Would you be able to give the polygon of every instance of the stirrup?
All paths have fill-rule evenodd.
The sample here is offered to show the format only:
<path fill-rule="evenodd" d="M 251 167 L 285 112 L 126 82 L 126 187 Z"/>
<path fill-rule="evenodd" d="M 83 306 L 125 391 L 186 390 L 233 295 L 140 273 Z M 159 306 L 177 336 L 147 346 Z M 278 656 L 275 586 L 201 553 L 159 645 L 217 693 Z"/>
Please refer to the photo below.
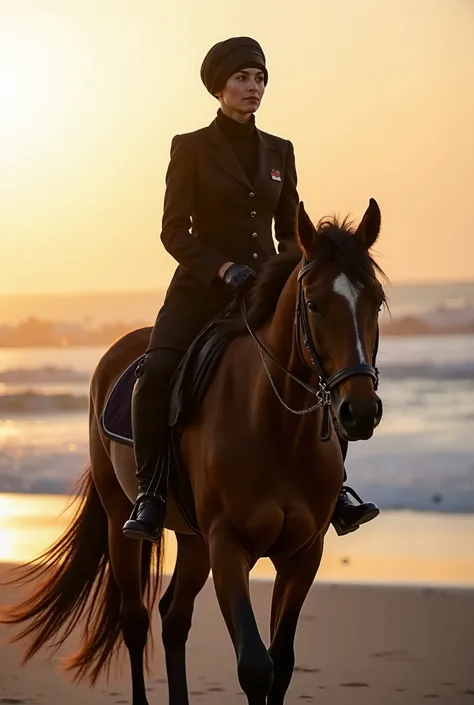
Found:
<path fill-rule="evenodd" d="M 348 494 L 352 495 L 352 497 L 356 499 L 360 504 L 364 504 L 365 503 L 355 490 L 349 486 L 345 485 L 342 486 L 340 493 L 344 492 Z"/>

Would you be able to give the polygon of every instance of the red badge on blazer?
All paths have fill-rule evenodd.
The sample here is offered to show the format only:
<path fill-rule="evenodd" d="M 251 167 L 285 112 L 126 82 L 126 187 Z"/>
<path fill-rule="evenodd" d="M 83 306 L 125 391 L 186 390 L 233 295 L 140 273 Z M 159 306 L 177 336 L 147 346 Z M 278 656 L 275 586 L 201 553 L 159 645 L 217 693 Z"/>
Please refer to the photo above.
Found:
<path fill-rule="evenodd" d="M 270 173 L 272 180 L 281 182 L 281 177 L 280 172 L 276 169 L 272 169 Z"/>

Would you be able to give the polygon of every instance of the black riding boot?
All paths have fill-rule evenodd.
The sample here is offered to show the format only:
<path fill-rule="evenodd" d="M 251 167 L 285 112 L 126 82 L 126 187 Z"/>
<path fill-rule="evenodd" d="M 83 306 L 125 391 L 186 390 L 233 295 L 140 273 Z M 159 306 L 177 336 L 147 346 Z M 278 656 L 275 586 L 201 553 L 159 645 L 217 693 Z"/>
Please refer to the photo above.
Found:
<path fill-rule="evenodd" d="M 366 523 L 377 517 L 380 512 L 379 508 L 372 502 L 364 502 L 354 490 L 348 486 L 343 486 L 340 492 L 335 508 L 332 520 L 332 523 L 338 535 L 345 535 L 358 529 L 361 524 Z M 346 457 L 348 448 L 348 441 L 338 437 L 344 461 Z M 344 484 L 348 478 L 344 467 Z"/>
<path fill-rule="evenodd" d="M 167 439 L 169 407 L 168 388 L 171 377 L 179 361 L 179 357 L 171 351 L 164 351 L 172 354 L 165 355 L 162 350 L 147 354 L 146 362 L 137 369 L 137 381 L 134 388 L 132 403 L 132 425 L 135 455 L 137 467 L 138 496 L 129 520 L 124 524 L 123 533 L 130 538 L 146 539 L 152 541 L 159 541 L 164 527 L 168 481 Z"/>

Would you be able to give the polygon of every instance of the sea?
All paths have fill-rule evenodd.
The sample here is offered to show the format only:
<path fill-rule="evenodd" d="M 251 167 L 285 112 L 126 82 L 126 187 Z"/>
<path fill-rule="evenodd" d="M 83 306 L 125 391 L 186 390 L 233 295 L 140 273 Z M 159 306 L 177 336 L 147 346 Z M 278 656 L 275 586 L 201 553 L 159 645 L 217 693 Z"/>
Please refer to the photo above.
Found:
<path fill-rule="evenodd" d="M 422 510 L 441 512 L 474 512 L 474 335 L 443 336 L 386 337 L 381 340 L 378 362 L 380 377 L 379 393 L 385 406 L 383 418 L 372 439 L 350 444 L 347 462 L 348 482 L 365 498 L 377 502 L 382 508 Z M 20 348 L 0 349 L 0 492 L 51 494 L 64 494 L 70 491 L 88 456 L 88 387 L 91 374 L 106 349 L 97 347 L 83 348 Z"/>
<path fill-rule="evenodd" d="M 340 538 L 330 534 L 321 570 L 328 580 L 415 582 L 474 587 L 474 334 L 453 335 L 445 331 L 443 335 L 415 336 L 381 336 L 378 360 L 380 375 L 379 393 L 384 403 L 384 416 L 372 439 L 349 444 L 347 463 L 348 483 L 366 500 L 376 502 L 382 510 L 380 518 L 348 537 Z M 62 514 L 68 498 L 88 459 L 88 392 L 90 378 L 106 347 L 25 348 L 0 348 L 0 561 L 19 562 L 33 558 L 66 528 L 69 514 Z M 272 575 L 272 568 L 264 565 L 256 573 L 266 578 Z M 168 568 L 172 571 L 173 547 Z"/>

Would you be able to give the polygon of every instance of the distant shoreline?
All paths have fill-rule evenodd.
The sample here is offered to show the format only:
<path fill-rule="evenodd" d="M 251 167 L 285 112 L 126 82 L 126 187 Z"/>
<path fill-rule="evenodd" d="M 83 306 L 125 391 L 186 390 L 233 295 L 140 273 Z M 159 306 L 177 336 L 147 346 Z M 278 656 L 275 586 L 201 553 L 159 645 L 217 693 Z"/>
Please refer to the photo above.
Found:
<path fill-rule="evenodd" d="M 0 349 L 26 349 L 30 348 L 39 349 L 54 349 L 83 348 L 90 348 L 108 346 L 112 345 L 118 338 L 105 341 L 80 342 L 68 344 L 31 342 L 33 343 L 16 344 L 0 343 Z M 386 337 L 408 338 L 417 337 L 422 337 L 426 338 L 431 337 L 469 336 L 474 334 L 474 329 L 468 330 L 448 330 L 438 331 L 440 330 L 417 332 L 400 332 L 381 329 L 381 336 Z"/>
<path fill-rule="evenodd" d="M 49 348 L 65 349 L 70 348 L 85 348 L 110 346 L 122 336 L 132 331 L 150 325 L 145 323 L 134 326 L 119 323 L 112 325 L 104 326 L 97 330 L 90 330 L 77 326 L 72 331 L 70 325 L 31 320 L 14 327 L 0 325 L 0 349 Z M 463 325 L 440 326 L 432 325 L 413 317 L 395 319 L 389 324 L 381 324 L 380 331 L 382 337 L 434 337 L 465 336 L 474 335 L 474 322 Z M 38 323 L 41 330 L 38 335 Z"/>

